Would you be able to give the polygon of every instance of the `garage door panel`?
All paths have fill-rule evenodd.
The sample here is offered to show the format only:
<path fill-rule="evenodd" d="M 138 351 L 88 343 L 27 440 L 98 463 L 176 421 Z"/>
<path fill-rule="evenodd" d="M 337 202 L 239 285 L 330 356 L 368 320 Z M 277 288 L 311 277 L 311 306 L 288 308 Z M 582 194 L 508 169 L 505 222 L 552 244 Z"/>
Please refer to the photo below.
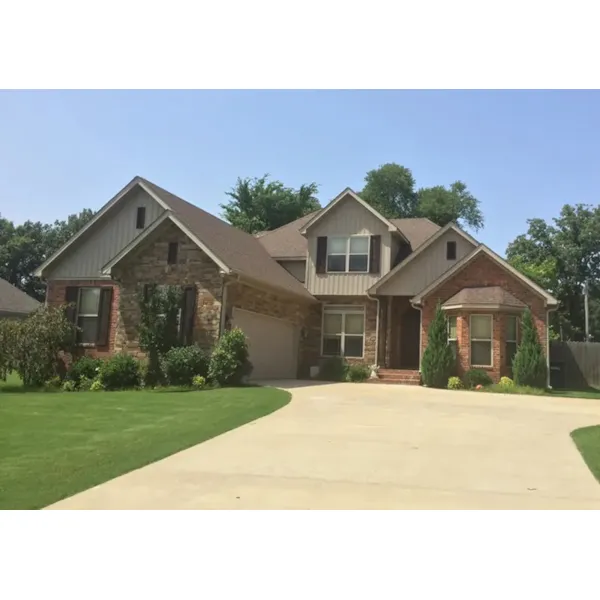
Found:
<path fill-rule="evenodd" d="M 297 368 L 298 330 L 292 323 L 265 315 L 239 309 L 233 309 L 233 325 L 244 331 L 248 341 L 250 360 L 253 365 L 253 371 L 251 377 L 255 379 L 264 379 L 297 378 Z"/>

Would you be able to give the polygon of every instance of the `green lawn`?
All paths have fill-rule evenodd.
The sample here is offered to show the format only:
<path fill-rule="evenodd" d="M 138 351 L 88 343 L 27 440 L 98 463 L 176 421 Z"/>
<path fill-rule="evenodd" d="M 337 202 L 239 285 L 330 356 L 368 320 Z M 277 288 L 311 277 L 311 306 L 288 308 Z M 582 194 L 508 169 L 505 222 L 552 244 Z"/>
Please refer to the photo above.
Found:
<path fill-rule="evenodd" d="M 572 432 L 571 436 L 588 467 L 595 477 L 600 483 L 600 425 L 577 429 Z"/>
<path fill-rule="evenodd" d="M 290 394 L 277 389 L 254 387 L 217 389 L 195 392 L 158 391 L 50 393 L 21 391 L 18 379 L 0 385 L 0 509 L 33 509 L 43 507 L 81 491 L 199 443 L 277 410 L 289 402 Z"/>

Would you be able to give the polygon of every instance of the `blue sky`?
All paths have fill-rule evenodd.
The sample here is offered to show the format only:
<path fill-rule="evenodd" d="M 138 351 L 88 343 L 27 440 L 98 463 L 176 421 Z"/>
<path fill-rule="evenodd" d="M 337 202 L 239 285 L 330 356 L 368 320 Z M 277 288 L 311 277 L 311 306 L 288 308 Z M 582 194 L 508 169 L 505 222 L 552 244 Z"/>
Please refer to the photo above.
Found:
<path fill-rule="evenodd" d="M 480 201 L 486 224 L 476 237 L 503 255 L 509 241 L 526 230 L 526 218 L 557 216 L 563 203 L 597 203 L 600 186 L 600 93 L 594 92 L 556 91 L 199 91 L 114 91 L 66 92 L 0 92 L 0 214 L 8 219 L 53 221 L 85 207 L 99 208 L 137 173 L 215 214 L 238 176 L 259 176 L 267 172 L 291 187 L 315 180 L 320 186 L 320 201 L 326 203 L 347 185 L 360 191 L 365 173 L 385 162 L 396 162 L 411 168 L 419 187 L 463 180 Z"/>

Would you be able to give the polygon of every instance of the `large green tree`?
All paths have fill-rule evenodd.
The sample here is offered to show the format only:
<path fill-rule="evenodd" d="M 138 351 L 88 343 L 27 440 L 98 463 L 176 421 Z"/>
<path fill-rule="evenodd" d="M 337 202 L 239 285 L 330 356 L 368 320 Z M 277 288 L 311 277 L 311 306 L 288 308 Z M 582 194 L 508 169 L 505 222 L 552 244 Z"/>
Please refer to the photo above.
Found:
<path fill-rule="evenodd" d="M 71 215 L 64 221 L 57 220 L 52 224 L 28 221 L 19 225 L 0 217 L 0 277 L 8 281 L 31 296 L 39 300 L 43 300 L 45 293 L 45 284 L 38 278 L 34 276 L 34 271 L 50 256 L 93 217 L 94 212 L 86 208 L 84 211 Z"/>
<path fill-rule="evenodd" d="M 227 194 L 231 200 L 221 206 L 224 218 L 233 225 L 249 233 L 272 230 L 277 228 L 321 208 L 316 196 L 318 189 L 317 183 L 304 184 L 297 189 L 289 188 L 279 181 L 269 181 L 269 174 L 259 178 L 238 178 L 236 184 Z"/>
<path fill-rule="evenodd" d="M 410 169 L 395 163 L 387 163 L 368 172 L 365 177 L 365 186 L 359 195 L 388 218 L 426 217 L 441 226 L 454 222 L 477 230 L 483 227 L 484 220 L 479 205 L 479 201 L 469 192 L 465 183 L 457 181 L 446 187 L 442 185 L 425 188 L 415 189 L 416 182 Z"/>
<path fill-rule="evenodd" d="M 510 263 L 556 296 L 560 303 L 559 310 L 552 316 L 552 325 L 555 333 L 564 339 L 583 340 L 585 336 L 584 303 L 584 283 L 589 280 L 590 310 L 590 331 L 593 339 L 600 340 L 600 207 L 581 204 L 572 205 L 566 204 L 562 209 L 559 216 L 550 223 L 538 218 L 528 220 L 528 233 L 520 235 L 508 246 L 506 254 Z"/>

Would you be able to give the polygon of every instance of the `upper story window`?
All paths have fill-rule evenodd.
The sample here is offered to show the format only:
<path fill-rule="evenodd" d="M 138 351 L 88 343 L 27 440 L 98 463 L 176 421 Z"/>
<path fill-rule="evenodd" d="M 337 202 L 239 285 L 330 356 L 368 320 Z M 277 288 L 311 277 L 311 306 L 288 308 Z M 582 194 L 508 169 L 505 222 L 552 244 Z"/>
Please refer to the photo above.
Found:
<path fill-rule="evenodd" d="M 348 237 L 330 237 L 327 241 L 327 272 L 356 272 L 365 273 L 369 271 L 369 236 L 352 236 Z"/>
<path fill-rule="evenodd" d="M 137 208 L 136 221 L 136 229 L 143 229 L 145 226 L 145 224 L 146 208 L 143 206 Z"/>
<path fill-rule="evenodd" d="M 446 245 L 446 254 L 447 260 L 456 260 L 457 254 L 457 248 L 456 241 L 448 241 Z"/>

